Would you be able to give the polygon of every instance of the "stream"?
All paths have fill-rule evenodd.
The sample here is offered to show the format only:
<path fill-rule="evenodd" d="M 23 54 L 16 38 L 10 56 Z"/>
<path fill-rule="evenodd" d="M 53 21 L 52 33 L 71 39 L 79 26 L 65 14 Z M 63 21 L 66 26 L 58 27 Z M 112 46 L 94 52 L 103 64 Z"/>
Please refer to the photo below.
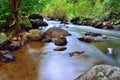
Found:
<path fill-rule="evenodd" d="M 20 49 L 16 51 L 14 51 L 14 54 L 16 58 L 15 62 L 5 63 L 0 63 L 0 80 L 73 80 L 84 73 L 91 69 L 94 66 L 100 64 L 107 64 L 115 66 L 120 66 L 120 31 L 107 30 L 99 29 L 94 28 L 90 26 L 81 26 L 70 24 L 67 25 L 69 28 L 62 28 L 64 29 L 71 33 L 72 35 L 66 37 L 68 42 L 66 46 L 67 48 L 66 50 L 62 51 L 54 51 L 53 49 L 57 47 L 54 43 L 46 43 L 38 41 L 33 41 L 29 42 L 24 46 Z M 108 40 L 103 40 L 102 42 L 88 43 L 83 42 L 78 40 L 77 38 L 83 36 L 84 34 L 85 33 L 90 31 L 93 32 L 101 33 L 101 34 L 109 36 L 111 38 Z M 59 21 L 47 21 L 49 25 L 48 27 L 42 29 L 45 31 L 49 28 L 53 26 L 62 26 Z M 75 51 L 85 51 L 85 53 L 80 55 L 81 56 L 74 56 L 70 57 L 69 54 L 70 52 L 74 52 Z M 107 55 L 107 48 L 109 48 L 109 47 L 114 49 L 115 53 L 114 55 Z"/>

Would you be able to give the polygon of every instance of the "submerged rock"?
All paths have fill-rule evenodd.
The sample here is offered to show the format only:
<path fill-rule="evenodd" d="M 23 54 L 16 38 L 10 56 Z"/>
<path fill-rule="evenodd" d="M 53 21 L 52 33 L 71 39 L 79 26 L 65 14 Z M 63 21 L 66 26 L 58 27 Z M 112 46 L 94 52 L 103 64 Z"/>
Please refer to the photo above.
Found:
<path fill-rule="evenodd" d="M 67 31 L 66 31 L 63 29 L 55 27 L 51 27 L 53 28 L 49 28 L 45 33 L 46 35 L 52 38 L 56 38 L 62 36 L 67 36 L 72 35 Z"/>
<path fill-rule="evenodd" d="M 7 50 L 3 50 L 5 51 L 0 51 L 0 61 L 4 62 L 8 62 L 16 60 L 15 59 L 12 52 L 11 52 Z"/>
<path fill-rule="evenodd" d="M 70 57 L 75 56 L 79 56 L 85 52 L 86 51 L 75 51 L 77 52 L 73 52 L 69 53 L 69 55 Z"/>
<path fill-rule="evenodd" d="M 76 80 L 120 80 L 120 68 L 118 67 L 116 67 L 108 65 L 96 65 L 98 66 L 94 66 L 91 70 L 84 74 L 75 79 Z"/>
<path fill-rule="evenodd" d="M 54 48 L 54 51 L 62 51 L 66 49 L 67 49 L 67 48 L 63 46 L 59 46 L 59 47 Z"/>
<path fill-rule="evenodd" d="M 100 42 L 102 40 L 100 38 L 89 36 L 83 36 L 77 39 L 79 39 L 79 40 L 90 43 L 91 42 Z"/>
<path fill-rule="evenodd" d="M 86 34 L 85 32 L 85 36 L 92 36 L 97 37 L 98 36 L 102 36 L 102 34 L 98 33 L 91 32 L 87 32 Z"/>
<path fill-rule="evenodd" d="M 67 41 L 65 37 L 60 37 L 56 38 L 53 42 L 55 43 L 55 45 L 59 46 L 63 46 L 67 44 Z"/>

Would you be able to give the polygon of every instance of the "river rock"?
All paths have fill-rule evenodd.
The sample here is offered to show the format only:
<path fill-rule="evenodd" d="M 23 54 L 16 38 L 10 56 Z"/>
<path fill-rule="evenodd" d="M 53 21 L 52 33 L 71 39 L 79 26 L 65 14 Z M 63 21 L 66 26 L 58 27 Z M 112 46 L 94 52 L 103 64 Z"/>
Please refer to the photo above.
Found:
<path fill-rule="evenodd" d="M 63 46 L 59 46 L 59 47 L 54 48 L 54 51 L 62 51 L 66 49 L 67 49 L 67 48 Z"/>
<path fill-rule="evenodd" d="M 70 57 L 75 56 L 79 56 L 85 52 L 86 51 L 75 51 L 77 52 L 73 52 L 69 53 L 69 55 Z"/>
<path fill-rule="evenodd" d="M 39 40 L 43 39 L 43 34 L 40 30 L 36 29 L 31 29 L 33 30 L 29 30 L 28 34 L 28 38 L 31 40 Z"/>
<path fill-rule="evenodd" d="M 90 43 L 91 42 L 100 42 L 102 40 L 100 38 L 89 36 L 83 36 L 77 39 L 79 39 L 79 40 Z"/>
<path fill-rule="evenodd" d="M 85 36 L 92 36 L 97 37 L 98 36 L 102 36 L 102 34 L 98 33 L 91 32 L 87 32 L 86 34 L 85 32 Z"/>
<path fill-rule="evenodd" d="M 80 20 L 80 19 L 81 18 L 77 17 L 72 19 L 69 21 L 73 24 L 77 25 L 81 25 Z"/>
<path fill-rule="evenodd" d="M 56 44 L 55 45 L 59 46 L 63 46 L 67 44 L 67 41 L 65 37 L 59 37 L 54 40 L 52 41 Z"/>
<path fill-rule="evenodd" d="M 33 20 L 31 21 L 30 21 L 32 25 L 33 30 L 34 29 L 38 29 L 39 27 L 48 26 L 48 23 L 44 21 L 38 20 Z"/>
<path fill-rule="evenodd" d="M 72 35 L 67 31 L 66 31 L 63 29 L 55 27 L 51 27 L 53 28 L 49 28 L 45 33 L 46 35 L 52 38 L 56 38 L 62 36 L 67 36 Z"/>
<path fill-rule="evenodd" d="M 110 65 L 97 65 L 95 66 L 94 66 L 91 70 L 84 74 L 75 79 L 76 80 L 120 80 L 120 68 L 119 67 L 115 67 Z"/>
<path fill-rule="evenodd" d="M 43 20 L 43 17 L 41 15 L 37 14 L 33 14 L 29 15 L 28 19 L 38 19 Z"/>
<path fill-rule="evenodd" d="M 49 37 L 45 37 L 45 38 L 41 40 L 44 42 L 52 42 L 52 39 Z"/>
<path fill-rule="evenodd" d="M 4 62 L 8 62 L 16 60 L 15 59 L 13 53 L 7 50 L 3 50 L 5 51 L 0 51 L 0 61 Z"/>

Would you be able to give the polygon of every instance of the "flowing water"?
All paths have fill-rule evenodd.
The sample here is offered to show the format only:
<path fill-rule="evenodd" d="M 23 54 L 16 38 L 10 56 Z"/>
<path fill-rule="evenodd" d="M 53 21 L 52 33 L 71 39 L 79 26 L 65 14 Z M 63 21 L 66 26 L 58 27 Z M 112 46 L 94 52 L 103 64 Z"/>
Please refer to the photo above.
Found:
<path fill-rule="evenodd" d="M 8 63 L 2 64 L 4 63 L 0 63 L 0 80 L 73 80 L 80 75 L 91 69 L 94 66 L 98 64 L 107 64 L 116 66 L 120 66 L 120 32 L 118 31 L 112 31 L 108 30 L 96 29 L 92 27 L 88 26 L 79 26 L 70 24 L 66 26 L 70 27 L 68 28 L 63 28 L 68 31 L 73 35 L 66 37 L 68 42 L 66 46 L 67 48 L 66 50 L 62 51 L 53 51 L 53 49 L 57 47 L 57 46 L 52 43 L 45 43 L 38 41 L 32 41 L 27 44 L 20 49 L 14 52 L 15 58 L 16 56 L 16 61 L 14 62 Z M 84 35 L 85 32 L 90 32 L 88 31 L 94 32 L 98 32 L 103 34 L 104 35 L 110 36 L 110 39 L 108 40 L 103 40 L 102 42 L 90 43 L 86 43 L 78 40 L 77 38 Z M 48 21 L 49 25 L 49 27 L 43 29 L 43 31 L 44 31 L 53 26 L 60 26 L 60 22 L 56 21 Z M 70 57 L 69 54 L 70 52 L 74 52 L 75 51 L 85 51 L 85 53 L 80 55 L 81 56 L 74 56 Z M 114 48 L 115 54 L 116 55 L 107 55 L 107 47 Z"/>

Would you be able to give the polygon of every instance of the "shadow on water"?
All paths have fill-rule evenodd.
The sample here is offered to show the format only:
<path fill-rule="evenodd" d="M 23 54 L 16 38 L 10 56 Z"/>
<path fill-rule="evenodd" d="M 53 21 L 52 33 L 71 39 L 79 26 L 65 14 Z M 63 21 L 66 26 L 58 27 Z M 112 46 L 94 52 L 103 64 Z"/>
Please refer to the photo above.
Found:
<path fill-rule="evenodd" d="M 66 46 L 67 48 L 66 50 L 62 51 L 53 51 L 53 49 L 57 47 L 57 46 L 52 43 L 45 43 L 38 41 L 32 41 L 27 44 L 20 49 L 14 52 L 15 58 L 16 56 L 16 61 L 11 63 L 3 64 L 1 69 L 1 64 L 0 67 L 1 71 L 0 74 L 0 80 L 73 80 L 80 75 L 91 69 L 94 65 L 101 64 L 108 64 L 116 66 L 119 66 L 120 64 L 120 42 L 119 44 L 120 38 L 120 33 L 116 31 L 102 30 L 96 29 L 91 27 L 81 26 L 75 26 L 71 24 L 66 26 L 69 26 L 69 28 L 64 28 L 72 34 L 72 36 L 68 36 L 66 37 L 68 42 Z M 77 37 L 83 36 L 84 33 L 89 31 L 98 32 L 108 35 L 111 37 L 111 40 L 95 43 L 88 43 L 90 44 L 78 40 Z M 117 56 L 114 57 L 106 55 L 105 53 L 107 52 L 106 49 L 108 47 L 113 47 L 116 51 Z M 74 52 L 75 51 L 85 51 L 85 53 L 80 55 L 81 56 L 74 56 L 70 57 L 69 54 L 70 52 Z M 61 22 L 52 21 L 48 21 L 49 25 L 51 25 L 47 28 L 54 26 L 53 25 L 59 26 L 58 24 Z M 43 30 L 44 31 L 47 29 Z"/>

